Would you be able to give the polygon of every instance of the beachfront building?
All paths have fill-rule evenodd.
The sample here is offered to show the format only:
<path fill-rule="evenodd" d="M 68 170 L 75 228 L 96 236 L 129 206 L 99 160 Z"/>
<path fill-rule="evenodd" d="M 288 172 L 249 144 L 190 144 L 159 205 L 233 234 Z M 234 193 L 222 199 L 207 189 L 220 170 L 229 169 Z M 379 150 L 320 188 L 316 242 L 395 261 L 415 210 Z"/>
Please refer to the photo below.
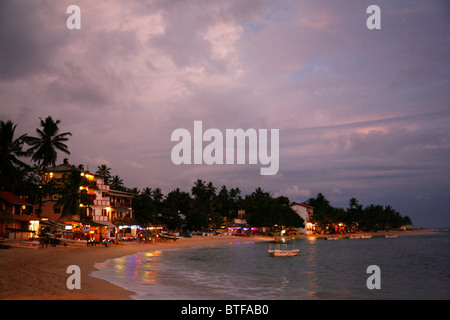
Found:
<path fill-rule="evenodd" d="M 248 235 L 257 231 L 258 231 L 258 228 L 250 226 L 247 221 L 249 217 L 249 214 L 246 214 L 245 210 L 238 210 L 238 214 L 237 217 L 233 218 L 233 223 L 227 225 L 227 232 L 234 235 Z"/>
<path fill-rule="evenodd" d="M 73 219 L 80 219 L 89 216 L 91 212 L 91 208 L 80 206 L 80 210 L 79 213 L 75 214 L 71 217 L 61 217 L 61 209 L 55 205 L 61 196 L 56 193 L 44 196 L 41 203 L 34 204 L 34 210 L 36 215 L 47 220 L 56 221 L 61 220 L 61 222 L 67 221 Z M 64 178 L 71 170 L 76 169 L 80 170 L 82 175 L 88 179 L 89 183 L 89 187 L 85 188 L 81 188 L 80 192 L 86 192 L 91 195 L 93 200 L 96 197 L 93 189 L 95 187 L 94 176 L 87 171 L 85 171 L 82 165 L 76 167 L 70 164 L 69 163 L 68 159 L 64 159 L 64 163 L 47 169 L 42 175 L 42 179 L 44 183 L 48 183 L 52 180 L 57 181 Z"/>
<path fill-rule="evenodd" d="M 305 227 L 303 228 L 298 228 L 297 231 L 300 234 L 311 234 L 315 233 L 316 230 L 315 225 L 312 221 L 314 207 L 311 206 L 303 203 L 292 203 L 291 207 L 300 217 L 304 219 L 305 223 Z"/>
<path fill-rule="evenodd" d="M 137 237 L 140 227 L 136 224 L 134 212 L 132 208 L 132 201 L 134 196 L 132 193 L 116 190 L 110 189 L 105 194 L 110 200 L 110 207 L 108 207 L 108 220 L 117 227 L 115 231 L 117 236 L 118 237 L 129 238 L 133 238 Z"/>
<path fill-rule="evenodd" d="M 75 166 L 70 164 L 68 159 L 64 159 L 64 163 L 48 169 L 43 173 L 43 180 L 48 181 L 52 179 L 61 179 L 73 169 L 79 170 L 84 177 L 89 181 L 87 187 L 80 187 L 80 192 L 86 192 L 91 198 L 92 204 L 87 206 L 80 203 L 79 212 L 69 217 L 61 217 L 61 208 L 57 207 L 56 203 L 61 196 L 57 194 L 53 194 L 44 198 L 41 204 L 35 204 L 35 211 L 42 219 L 54 221 L 59 221 L 64 223 L 64 236 L 74 239 L 100 240 L 110 238 L 115 238 L 119 228 L 114 222 L 124 222 L 123 217 L 129 218 L 133 218 L 132 202 L 133 195 L 129 193 L 113 190 L 104 181 L 104 177 L 92 173 L 85 169 L 83 165 Z M 124 210 L 128 214 L 121 214 Z"/>
<path fill-rule="evenodd" d="M 32 216 L 32 212 L 33 206 L 23 199 L 10 192 L 2 191 L 0 193 L 0 238 L 3 238 L 13 240 L 26 240 L 32 238 L 36 233 L 39 222 L 37 221 L 36 217 Z"/>
<path fill-rule="evenodd" d="M 233 219 L 234 223 L 236 226 L 245 227 L 247 226 L 247 217 L 245 211 L 246 210 L 238 210 L 238 215 L 237 217 Z"/>
<path fill-rule="evenodd" d="M 105 193 L 108 197 L 110 199 L 109 218 L 111 221 L 119 224 L 122 223 L 127 223 L 129 224 L 134 222 L 134 213 L 132 209 L 132 200 L 134 196 L 132 193 L 116 190 L 111 189 Z"/>

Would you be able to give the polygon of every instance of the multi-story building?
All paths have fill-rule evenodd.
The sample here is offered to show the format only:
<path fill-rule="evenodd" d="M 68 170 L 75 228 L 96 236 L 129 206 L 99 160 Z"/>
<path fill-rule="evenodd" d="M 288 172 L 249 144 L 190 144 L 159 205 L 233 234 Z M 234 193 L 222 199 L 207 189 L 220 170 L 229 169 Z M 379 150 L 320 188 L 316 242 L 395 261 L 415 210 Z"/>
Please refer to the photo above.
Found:
<path fill-rule="evenodd" d="M 129 224 L 134 222 L 134 214 L 132 208 L 132 203 L 133 195 L 134 194 L 122 191 L 109 189 L 105 194 L 109 197 L 110 201 L 110 206 L 108 210 L 108 214 L 109 220 L 115 223 L 122 224 L 120 223 Z"/>
<path fill-rule="evenodd" d="M 95 238 L 103 238 L 114 237 L 119 230 L 116 224 L 127 223 L 134 221 L 134 213 L 132 209 L 132 202 L 133 194 L 125 192 L 110 189 L 110 186 L 104 182 L 104 177 L 96 174 L 92 174 L 81 165 L 77 167 L 70 164 L 68 160 L 64 158 L 64 163 L 47 169 L 43 176 L 43 180 L 56 179 L 61 179 L 73 169 L 78 169 L 87 180 L 89 185 L 80 188 L 80 192 L 85 192 L 91 196 L 92 204 L 88 205 L 80 204 L 79 212 L 69 217 L 61 217 L 61 209 L 55 205 L 60 197 L 57 193 L 43 199 L 42 205 L 36 204 L 35 209 L 36 213 L 40 208 L 40 218 L 49 219 L 66 223 L 66 230 L 74 235 L 74 237 Z"/>
<path fill-rule="evenodd" d="M 303 203 L 292 203 L 291 207 L 300 217 L 304 219 L 305 223 L 305 227 L 303 228 L 299 228 L 298 227 L 297 232 L 303 234 L 312 234 L 316 231 L 315 225 L 312 221 L 314 207 L 311 206 Z"/>
<path fill-rule="evenodd" d="M 0 238 L 25 240 L 33 237 L 36 232 L 36 217 L 32 216 L 32 205 L 11 192 L 0 191 Z"/>

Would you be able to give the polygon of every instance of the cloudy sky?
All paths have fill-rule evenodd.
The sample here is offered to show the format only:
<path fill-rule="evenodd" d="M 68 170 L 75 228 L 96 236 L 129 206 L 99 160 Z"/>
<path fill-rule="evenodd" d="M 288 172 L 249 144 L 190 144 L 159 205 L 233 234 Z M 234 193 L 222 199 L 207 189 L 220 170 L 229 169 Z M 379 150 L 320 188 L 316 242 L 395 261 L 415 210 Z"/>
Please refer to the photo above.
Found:
<path fill-rule="evenodd" d="M 33 135 L 41 117 L 51 116 L 61 120 L 61 132 L 70 131 L 73 135 L 68 143 L 71 164 L 83 164 L 93 171 L 102 163 L 112 167 L 112 175 L 119 175 L 128 187 L 160 187 L 166 193 L 177 187 L 188 192 L 197 178 L 211 181 L 217 186 L 240 187 L 245 195 L 259 186 L 275 195 L 288 195 L 292 201 L 304 201 L 322 191 L 334 206 L 346 207 L 349 199 L 354 196 L 363 204 L 390 204 L 403 215 L 409 215 L 418 227 L 450 227 L 449 196 L 449 136 L 450 110 L 449 106 L 450 6 L 447 1 L 301 1 L 297 0 L 161 1 L 124 0 L 108 1 L 2 0 L 0 4 L 0 119 L 18 122 L 17 134 L 26 133 Z M 260 165 L 173 165 L 170 152 L 177 142 L 171 142 L 171 132 L 183 127 L 193 133 L 194 120 L 202 120 L 204 129 L 280 129 L 279 172 L 272 176 L 260 176 Z M 70 30 L 66 27 L 67 7 L 75 3 L 81 8 L 81 30 Z M 376 3 L 381 9 L 381 30 L 368 30 L 366 7 Z M 58 163 L 66 156 L 60 154 Z"/>

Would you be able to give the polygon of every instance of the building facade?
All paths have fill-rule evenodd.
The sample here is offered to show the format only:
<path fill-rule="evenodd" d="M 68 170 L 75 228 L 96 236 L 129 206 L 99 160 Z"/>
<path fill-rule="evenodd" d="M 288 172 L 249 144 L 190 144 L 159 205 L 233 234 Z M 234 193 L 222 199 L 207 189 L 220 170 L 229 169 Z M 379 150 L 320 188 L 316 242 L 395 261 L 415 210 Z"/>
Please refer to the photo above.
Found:
<path fill-rule="evenodd" d="M 57 194 L 53 194 L 43 198 L 42 204 L 36 204 L 34 207 L 35 211 L 41 218 L 66 223 L 66 232 L 72 234 L 72 237 L 98 240 L 116 237 L 120 224 L 134 222 L 134 213 L 132 209 L 132 204 L 133 194 L 127 192 L 112 190 L 109 185 L 105 183 L 104 177 L 92 173 L 85 169 L 82 164 L 77 167 L 70 164 L 67 159 L 64 159 L 64 163 L 48 169 L 43 174 L 43 180 L 48 182 L 52 179 L 61 179 L 72 170 L 76 169 L 80 171 L 81 175 L 85 177 L 88 182 L 87 186 L 80 188 L 80 192 L 86 192 L 92 200 L 92 204 L 88 205 L 84 205 L 80 204 L 79 212 L 69 217 L 61 217 L 61 208 L 57 207 L 56 203 L 61 196 Z"/>
<path fill-rule="evenodd" d="M 0 194 L 0 238 L 5 238 L 11 240 L 26 240 L 34 237 L 37 230 L 36 224 L 37 220 L 36 217 L 32 216 L 32 212 L 33 206 L 26 201 L 11 192 L 1 191 Z"/>
<path fill-rule="evenodd" d="M 316 230 L 315 225 L 312 221 L 312 218 L 314 214 L 314 207 L 311 206 L 303 203 L 294 203 L 290 205 L 292 206 L 291 207 L 300 217 L 304 219 L 305 223 L 305 227 L 303 228 L 299 228 L 298 227 L 297 232 L 301 234 L 311 234 L 315 233 Z"/>

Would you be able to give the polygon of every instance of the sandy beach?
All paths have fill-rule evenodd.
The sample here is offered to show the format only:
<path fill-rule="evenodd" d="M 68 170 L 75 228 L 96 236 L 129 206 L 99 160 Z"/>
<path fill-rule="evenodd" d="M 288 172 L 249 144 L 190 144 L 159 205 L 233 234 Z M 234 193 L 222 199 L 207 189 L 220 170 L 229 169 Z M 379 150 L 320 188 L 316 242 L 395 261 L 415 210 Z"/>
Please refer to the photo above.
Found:
<path fill-rule="evenodd" d="M 95 270 L 94 265 L 95 263 L 140 252 L 148 252 L 156 250 L 193 247 L 198 246 L 224 244 L 236 242 L 259 241 L 269 241 L 275 238 L 263 237 L 211 236 L 205 237 L 195 236 L 191 238 L 180 238 L 176 241 L 172 241 L 152 243 L 123 243 L 107 247 L 101 246 L 88 247 L 83 245 L 60 246 L 34 249 L 18 248 L 0 249 L 0 299 L 27 300 L 71 300 L 75 299 L 104 300 L 119 300 L 129 299 L 133 293 L 111 284 L 107 281 L 91 277 L 90 273 Z M 78 265 L 81 270 L 81 289 L 68 290 L 66 283 L 68 276 L 67 267 L 71 265 Z M 404 231 L 395 233 L 400 235 L 429 233 L 427 231 Z M 385 233 L 376 233 L 377 237 Z"/>
<path fill-rule="evenodd" d="M 274 238 L 255 237 L 219 236 L 212 236 L 206 237 L 196 236 L 189 238 L 180 238 L 176 241 L 149 243 L 122 243 L 108 247 L 100 246 L 70 245 L 65 247 L 61 246 L 34 249 L 22 248 L 12 248 L 0 250 L 0 299 L 15 299 L 33 300 L 37 299 L 48 300 L 86 299 L 93 300 L 117 300 L 129 299 L 132 293 L 103 280 L 92 277 L 88 274 L 95 270 L 94 265 L 95 263 L 140 252 L 147 252 L 166 249 L 194 247 L 195 246 L 212 245 L 251 241 L 266 241 Z M 68 290 L 66 283 L 67 279 L 70 275 L 66 272 L 69 265 L 76 265 L 80 267 L 81 273 L 81 289 Z"/>

